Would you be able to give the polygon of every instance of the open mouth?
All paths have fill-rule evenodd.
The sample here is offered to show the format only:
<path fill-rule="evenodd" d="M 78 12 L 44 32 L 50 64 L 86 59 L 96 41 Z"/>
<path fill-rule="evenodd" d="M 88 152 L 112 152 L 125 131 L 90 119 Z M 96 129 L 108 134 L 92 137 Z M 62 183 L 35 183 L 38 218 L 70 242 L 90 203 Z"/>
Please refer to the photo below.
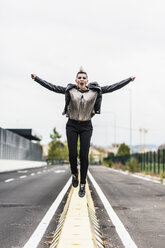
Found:
<path fill-rule="evenodd" d="M 79 84 L 82 86 L 85 84 L 82 82 Z"/>

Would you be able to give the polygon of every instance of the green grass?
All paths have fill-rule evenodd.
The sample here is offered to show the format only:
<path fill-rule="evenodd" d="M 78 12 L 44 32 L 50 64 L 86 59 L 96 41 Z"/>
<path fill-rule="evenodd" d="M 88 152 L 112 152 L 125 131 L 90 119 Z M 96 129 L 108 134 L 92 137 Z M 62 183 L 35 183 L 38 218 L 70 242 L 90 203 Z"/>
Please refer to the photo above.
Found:
<path fill-rule="evenodd" d="M 140 168 L 141 172 L 145 172 L 154 173 L 155 172 L 155 173 L 160 175 L 161 174 L 165 173 L 165 170 L 163 172 L 163 163 L 160 163 L 160 170 L 158 170 L 158 163 L 155 163 L 155 171 L 154 170 L 154 163 L 150 164 L 151 163 L 145 163 L 145 167 L 144 168 L 144 164 L 139 163 L 141 170 Z M 165 165 L 164 164 L 164 169 L 165 169 Z"/>

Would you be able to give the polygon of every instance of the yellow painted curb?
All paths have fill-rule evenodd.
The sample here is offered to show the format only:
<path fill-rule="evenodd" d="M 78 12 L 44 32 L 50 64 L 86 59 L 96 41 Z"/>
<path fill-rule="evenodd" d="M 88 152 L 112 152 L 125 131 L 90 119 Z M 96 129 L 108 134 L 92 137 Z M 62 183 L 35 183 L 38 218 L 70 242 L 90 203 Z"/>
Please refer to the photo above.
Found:
<path fill-rule="evenodd" d="M 103 248 L 104 246 L 102 239 L 102 236 L 98 222 L 95 212 L 95 208 L 94 205 L 89 188 L 88 181 L 86 184 L 86 194 L 82 199 L 78 195 L 79 187 L 75 188 L 71 187 L 71 189 L 66 203 L 62 214 L 59 220 L 59 222 L 51 243 L 50 248 L 71 248 L 75 247 L 82 248 Z"/>
<path fill-rule="evenodd" d="M 72 186 L 68 196 L 65 206 L 60 218 L 58 223 L 57 228 L 53 236 L 53 239 L 51 243 L 50 248 L 56 248 L 59 242 L 59 240 L 62 230 L 64 223 L 67 213 L 71 199 L 73 192 L 73 188 Z"/>
<path fill-rule="evenodd" d="M 87 180 L 86 190 L 86 194 L 88 209 L 90 222 L 91 224 L 91 228 L 94 244 L 96 246 L 93 246 L 99 248 L 103 248 L 105 247 L 104 245 L 102 233 L 101 234 L 100 228 L 97 217 L 96 218 L 96 213 L 93 200 L 89 189 L 88 181 Z"/>
<path fill-rule="evenodd" d="M 78 194 L 79 187 L 75 188 L 74 188 L 72 196 L 67 214 L 65 221 L 59 241 L 58 246 L 56 247 L 60 248 L 81 247 L 85 247 L 92 248 L 96 247 L 94 245 L 89 218 L 88 213 L 87 202 L 86 197 L 80 198 Z"/>

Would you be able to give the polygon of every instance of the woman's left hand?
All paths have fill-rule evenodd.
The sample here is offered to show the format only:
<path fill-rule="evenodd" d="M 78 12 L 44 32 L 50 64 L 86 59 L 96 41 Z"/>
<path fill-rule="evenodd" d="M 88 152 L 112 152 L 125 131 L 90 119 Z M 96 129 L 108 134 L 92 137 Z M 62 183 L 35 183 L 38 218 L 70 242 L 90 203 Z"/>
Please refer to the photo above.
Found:
<path fill-rule="evenodd" d="M 134 81 L 136 77 L 132 77 L 134 76 L 131 77 L 132 81 Z"/>

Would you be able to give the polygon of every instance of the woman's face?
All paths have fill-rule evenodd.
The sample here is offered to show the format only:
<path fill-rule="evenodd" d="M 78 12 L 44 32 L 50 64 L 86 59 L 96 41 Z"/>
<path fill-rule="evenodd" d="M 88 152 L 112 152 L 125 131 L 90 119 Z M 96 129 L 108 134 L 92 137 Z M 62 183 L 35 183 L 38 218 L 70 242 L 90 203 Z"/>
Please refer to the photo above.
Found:
<path fill-rule="evenodd" d="M 76 81 L 77 84 L 80 89 L 85 89 L 88 82 L 87 75 L 83 73 L 79 73 L 75 81 Z"/>

